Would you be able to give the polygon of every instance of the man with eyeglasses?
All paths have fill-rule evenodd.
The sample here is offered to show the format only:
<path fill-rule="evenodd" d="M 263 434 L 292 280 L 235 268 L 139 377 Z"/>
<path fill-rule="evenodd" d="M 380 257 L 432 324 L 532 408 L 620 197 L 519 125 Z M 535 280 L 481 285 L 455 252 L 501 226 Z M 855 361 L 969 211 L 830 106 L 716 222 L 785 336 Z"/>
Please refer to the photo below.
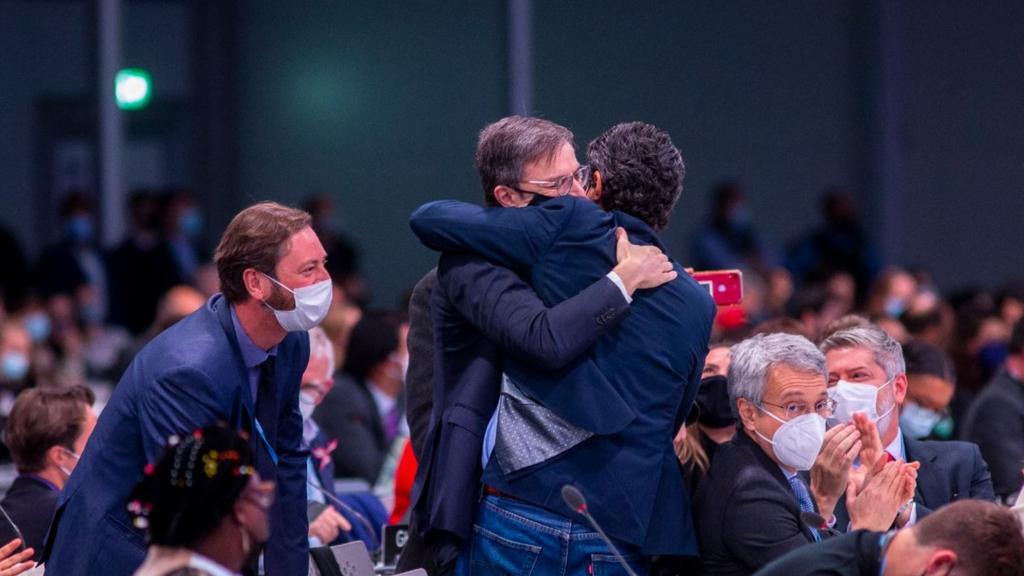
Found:
<path fill-rule="evenodd" d="M 511 573 L 572 574 L 620 569 L 611 551 L 562 499 L 559 488 L 573 483 L 591 502 L 589 510 L 639 573 L 645 571 L 648 555 L 696 555 L 696 539 L 682 477 L 669 440 L 696 395 L 714 313 L 714 302 L 678 265 L 665 260 L 664 273 L 671 280 L 655 289 L 635 292 L 626 319 L 613 308 L 596 316 L 599 325 L 622 321 L 615 330 L 604 335 L 584 358 L 551 372 L 509 356 L 502 364 L 504 375 L 498 409 L 484 433 L 483 486 L 471 543 L 459 556 L 460 568 L 471 574 Z M 412 229 L 428 247 L 445 252 L 472 252 L 522 275 L 547 305 L 562 302 L 602 276 L 616 260 L 617 228 L 622 227 L 633 242 L 662 247 L 654 231 L 664 227 L 682 189 L 683 160 L 667 134 L 645 123 L 618 124 L 590 144 L 587 154 L 593 177 L 576 162 L 569 131 L 564 132 L 558 149 L 528 172 L 500 161 L 505 145 L 488 145 L 489 132 L 512 147 L 517 139 L 502 137 L 504 127 L 535 119 L 508 118 L 484 130 L 476 160 L 492 204 L 521 209 L 485 209 L 460 202 L 442 201 L 422 206 L 411 218 Z"/>
<path fill-rule="evenodd" d="M 804 545 L 822 540 L 830 531 L 819 515 L 819 507 L 799 472 L 812 469 L 825 441 L 826 421 L 837 407 L 826 391 L 827 375 L 824 355 L 805 337 L 787 334 L 759 334 L 732 347 L 728 377 L 730 402 L 739 420 L 739 429 L 733 440 L 721 446 L 695 497 L 696 520 L 700 536 L 702 574 L 727 575 L 749 575 L 770 561 Z M 913 467 L 895 461 L 872 470 L 871 477 L 855 490 L 856 509 L 866 511 L 855 519 L 854 527 L 883 530 L 892 519 L 901 494 L 913 492 Z"/>
<path fill-rule="evenodd" d="M 972 443 L 948 441 L 922 441 L 906 435 L 901 428 L 900 412 L 907 398 L 908 382 L 903 350 L 900 344 L 874 324 L 869 324 L 837 331 L 826 338 L 820 345 L 828 366 L 829 394 L 839 403 L 831 421 L 837 425 L 845 424 L 857 416 L 874 422 L 878 432 L 880 447 L 878 458 L 920 463 L 917 490 L 903 504 L 895 522 L 897 528 L 909 525 L 941 506 L 963 498 L 994 499 L 991 477 L 978 447 Z M 837 528 L 846 528 L 850 512 L 841 499 L 836 506 Z M 852 474 L 857 476 L 867 463 L 858 461 Z"/>

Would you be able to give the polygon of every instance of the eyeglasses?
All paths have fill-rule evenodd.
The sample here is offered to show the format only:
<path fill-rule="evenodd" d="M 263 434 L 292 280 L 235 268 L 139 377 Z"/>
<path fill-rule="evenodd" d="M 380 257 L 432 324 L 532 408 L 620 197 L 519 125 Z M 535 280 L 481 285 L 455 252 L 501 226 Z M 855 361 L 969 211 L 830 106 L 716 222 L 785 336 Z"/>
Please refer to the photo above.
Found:
<path fill-rule="evenodd" d="M 785 420 L 790 420 L 811 412 L 811 408 L 808 404 L 801 402 L 791 402 L 784 405 L 763 401 L 762 404 L 772 406 L 783 409 Z M 837 403 L 834 399 L 829 398 L 818 402 L 813 407 L 813 411 L 824 418 L 829 418 L 833 413 L 836 407 Z"/>
<path fill-rule="evenodd" d="M 520 192 L 535 194 L 565 196 L 570 192 L 574 181 L 583 186 L 590 179 L 591 167 L 588 165 L 581 165 L 572 173 L 558 178 L 554 180 L 526 180 L 523 182 L 544 188 L 554 194 L 549 194 L 536 191 L 525 190 L 515 187 L 511 187 Z"/>

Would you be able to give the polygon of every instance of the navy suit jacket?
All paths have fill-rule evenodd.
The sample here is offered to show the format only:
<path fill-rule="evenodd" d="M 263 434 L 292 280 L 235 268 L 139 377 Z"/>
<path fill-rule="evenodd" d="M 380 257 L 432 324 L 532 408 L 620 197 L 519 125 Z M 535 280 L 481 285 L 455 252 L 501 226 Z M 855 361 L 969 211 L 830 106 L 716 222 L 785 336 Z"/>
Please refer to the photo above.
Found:
<path fill-rule="evenodd" d="M 309 570 L 306 509 L 306 453 L 302 448 L 302 419 L 298 407 L 298 388 L 310 353 L 307 333 L 290 333 L 278 346 L 274 381 L 279 402 L 277 422 L 260 422 L 280 461 L 275 465 L 259 434 L 252 434 L 255 410 L 245 365 L 238 345 L 227 301 L 218 293 L 199 310 L 157 336 L 132 361 L 103 412 L 83 454 L 61 496 L 49 534 L 47 546 L 47 572 L 55 574 L 130 576 L 144 560 L 146 549 L 143 532 L 133 527 L 126 508 L 129 494 L 142 477 L 145 465 L 158 459 L 170 435 L 183 435 L 203 426 L 222 421 L 235 430 L 249 431 L 260 477 L 277 482 L 277 497 L 270 513 L 271 536 L 265 548 L 265 569 L 269 576 L 304 574 Z"/>
<path fill-rule="evenodd" d="M 556 371 L 543 371 L 513 358 L 502 367 L 523 391 L 572 424 L 594 433 L 593 437 L 553 459 L 506 476 L 492 460 L 483 480 L 501 491 L 569 517 L 573 514 L 561 499 L 560 488 L 567 483 L 576 484 L 591 502 L 590 511 L 611 536 L 640 547 L 647 554 L 696 554 L 696 541 L 681 473 L 671 445 L 677 413 L 685 413 L 697 392 L 715 310 L 710 295 L 676 264 L 679 278 L 657 289 L 635 293 L 630 316 L 613 332 L 600 339 L 587 356 Z M 560 197 L 519 209 L 484 208 L 454 201 L 433 202 L 418 209 L 411 218 L 412 228 L 427 246 L 439 251 L 475 253 L 528 277 L 533 288 L 548 306 L 564 301 L 606 273 L 616 262 L 615 227 L 623 226 L 634 242 L 664 246 L 645 223 L 621 213 L 608 213 L 582 198 Z"/>
<path fill-rule="evenodd" d="M 815 540 L 801 517 L 801 511 L 795 495 L 783 471 L 744 430 L 739 429 L 732 440 L 719 446 L 708 472 L 698 488 L 694 501 L 700 537 L 702 575 L 749 575 L 769 562 Z"/>
<path fill-rule="evenodd" d="M 977 445 L 968 442 L 950 441 L 928 441 L 914 440 L 903 436 L 907 462 L 920 462 L 914 499 L 917 509 L 917 520 L 922 519 L 933 511 L 954 501 L 967 498 L 994 501 L 995 497 L 990 473 Z M 845 530 L 850 520 L 843 496 L 837 504 L 835 512 L 837 528 Z"/>
<path fill-rule="evenodd" d="M 434 347 L 433 408 L 413 493 L 415 522 L 441 565 L 451 560 L 458 545 L 470 538 L 480 489 L 482 437 L 487 424 L 497 405 L 504 354 L 551 370 L 559 369 L 580 355 L 629 314 L 629 307 L 618 288 L 607 278 L 600 279 L 575 296 L 548 310 L 530 287 L 512 271 L 498 267 L 476 256 L 448 254 L 441 257 L 431 299 Z"/>
<path fill-rule="evenodd" d="M 33 559 L 37 561 L 42 557 L 44 541 L 49 524 L 57 504 L 59 492 L 39 478 L 29 475 L 20 475 L 12 483 L 0 504 L 10 517 L 15 526 L 19 529 L 24 540 L 24 546 L 33 548 L 35 552 Z M 6 543 L 18 536 L 6 521 L 0 522 L 0 542 Z"/>

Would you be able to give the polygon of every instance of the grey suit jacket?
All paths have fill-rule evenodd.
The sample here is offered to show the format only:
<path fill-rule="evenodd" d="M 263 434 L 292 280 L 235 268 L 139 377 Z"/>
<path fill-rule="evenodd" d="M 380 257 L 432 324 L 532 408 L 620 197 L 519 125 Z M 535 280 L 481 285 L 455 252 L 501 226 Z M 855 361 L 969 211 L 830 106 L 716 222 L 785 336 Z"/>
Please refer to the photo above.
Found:
<path fill-rule="evenodd" d="M 963 430 L 963 438 L 979 445 L 982 455 L 990 467 L 995 493 L 1003 498 L 1020 491 L 1022 483 L 1021 470 L 1024 466 L 1024 384 L 1003 372 L 992 381 L 979 395 L 968 413 Z"/>
<path fill-rule="evenodd" d="M 418 460 L 422 459 L 428 428 L 431 420 L 433 385 L 433 324 L 431 316 L 431 298 L 437 275 L 437 269 L 433 268 L 414 286 L 409 305 L 409 315 L 410 325 L 408 334 L 409 364 L 405 384 L 406 402 L 406 412 L 413 452 Z"/>

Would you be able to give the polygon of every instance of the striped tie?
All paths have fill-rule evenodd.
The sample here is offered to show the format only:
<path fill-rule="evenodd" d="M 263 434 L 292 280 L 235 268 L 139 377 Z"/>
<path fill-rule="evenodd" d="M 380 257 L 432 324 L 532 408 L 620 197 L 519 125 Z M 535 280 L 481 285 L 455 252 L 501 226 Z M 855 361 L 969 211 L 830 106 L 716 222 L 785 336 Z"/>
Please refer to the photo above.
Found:
<path fill-rule="evenodd" d="M 801 511 L 814 513 L 816 512 L 809 492 L 806 486 L 797 474 L 788 478 L 790 484 L 799 504 Z M 821 542 L 821 537 L 816 527 L 808 526 L 813 535 L 815 542 Z"/>

